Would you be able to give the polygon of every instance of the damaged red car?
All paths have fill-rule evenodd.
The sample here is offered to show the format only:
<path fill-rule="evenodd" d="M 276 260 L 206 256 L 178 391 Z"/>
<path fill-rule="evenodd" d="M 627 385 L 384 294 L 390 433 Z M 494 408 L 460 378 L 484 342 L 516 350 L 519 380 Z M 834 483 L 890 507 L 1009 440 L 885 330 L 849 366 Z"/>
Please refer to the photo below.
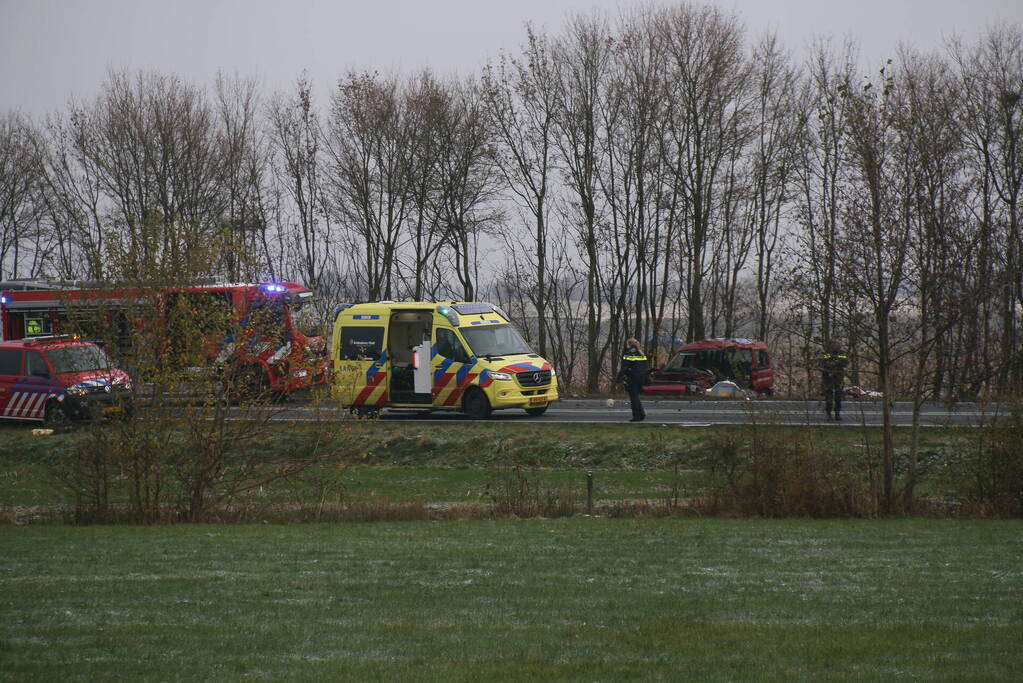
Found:
<path fill-rule="evenodd" d="M 774 370 L 768 347 L 763 341 L 740 338 L 713 338 L 685 344 L 667 364 L 649 373 L 649 383 L 641 390 L 645 395 L 659 396 L 672 396 L 701 393 L 718 381 L 731 380 L 744 389 L 750 389 L 762 395 L 769 395 L 773 392 Z"/>

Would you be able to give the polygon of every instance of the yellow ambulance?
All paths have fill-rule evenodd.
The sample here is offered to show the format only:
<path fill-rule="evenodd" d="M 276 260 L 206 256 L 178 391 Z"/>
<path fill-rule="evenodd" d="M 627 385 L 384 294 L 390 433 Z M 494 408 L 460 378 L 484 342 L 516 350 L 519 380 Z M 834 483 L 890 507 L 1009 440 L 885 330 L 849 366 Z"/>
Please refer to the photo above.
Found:
<path fill-rule="evenodd" d="M 558 397 L 556 373 L 551 364 L 531 350 L 499 306 L 477 302 L 389 302 L 342 304 L 336 308 L 331 348 L 333 397 L 357 414 L 371 414 L 383 407 L 462 411 L 473 419 L 486 419 L 494 409 L 523 408 L 529 415 L 542 415 Z"/>

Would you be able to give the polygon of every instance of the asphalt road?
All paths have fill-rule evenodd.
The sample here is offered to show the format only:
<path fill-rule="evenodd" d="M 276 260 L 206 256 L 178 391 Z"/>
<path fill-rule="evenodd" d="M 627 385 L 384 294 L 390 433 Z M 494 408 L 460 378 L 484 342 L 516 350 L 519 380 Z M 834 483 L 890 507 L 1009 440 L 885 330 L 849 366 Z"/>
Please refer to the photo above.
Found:
<path fill-rule="evenodd" d="M 488 422 L 587 423 L 624 423 L 631 427 L 639 428 L 650 425 L 673 425 L 684 426 L 759 423 L 795 425 L 882 426 L 881 403 L 876 400 L 850 400 L 844 403 L 841 422 L 829 421 L 824 413 L 821 401 L 788 401 L 764 399 L 744 400 L 709 399 L 645 399 L 644 404 L 647 416 L 645 423 L 630 424 L 631 413 L 627 398 L 618 398 L 610 408 L 604 399 L 565 399 L 552 404 L 545 415 L 537 417 L 527 415 L 519 409 L 495 411 Z M 995 404 L 962 403 L 951 407 L 940 403 L 927 403 L 921 408 L 920 423 L 924 426 L 979 426 L 1004 417 L 1004 409 Z M 315 420 L 342 419 L 347 413 L 336 406 L 313 407 L 295 400 L 273 408 L 277 420 Z M 431 412 L 384 409 L 380 415 L 381 421 L 416 421 L 425 423 L 470 422 L 464 414 L 444 411 Z M 895 403 L 894 424 L 900 427 L 912 426 L 912 404 L 903 402 Z"/>

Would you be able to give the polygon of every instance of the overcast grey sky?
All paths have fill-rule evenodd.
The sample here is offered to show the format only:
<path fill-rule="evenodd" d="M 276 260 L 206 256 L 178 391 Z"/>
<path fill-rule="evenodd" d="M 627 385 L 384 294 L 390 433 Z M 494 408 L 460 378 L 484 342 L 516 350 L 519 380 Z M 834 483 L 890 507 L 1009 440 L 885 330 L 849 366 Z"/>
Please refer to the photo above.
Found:
<path fill-rule="evenodd" d="M 153 69 L 178 75 L 195 84 L 209 85 L 218 70 L 257 76 L 265 91 L 291 86 L 303 69 L 308 71 L 323 101 L 328 87 L 345 71 L 352 68 L 411 73 L 427 66 L 440 73 L 475 71 L 502 49 L 513 50 L 523 41 L 525 21 L 556 32 L 568 13 L 599 8 L 614 14 L 619 7 L 640 3 L 617 0 L 0 0 L 0 110 L 17 109 L 34 116 L 62 108 L 72 94 L 89 98 L 97 93 L 109 69 Z M 955 32 L 971 40 L 991 25 L 1009 22 L 1023 24 L 1023 0 L 707 0 L 711 3 L 738 12 L 751 35 L 773 29 L 797 57 L 815 36 L 851 37 L 859 42 L 865 57 L 878 62 L 893 54 L 900 40 L 928 50 Z M 654 0 L 655 5 L 675 4 Z"/>

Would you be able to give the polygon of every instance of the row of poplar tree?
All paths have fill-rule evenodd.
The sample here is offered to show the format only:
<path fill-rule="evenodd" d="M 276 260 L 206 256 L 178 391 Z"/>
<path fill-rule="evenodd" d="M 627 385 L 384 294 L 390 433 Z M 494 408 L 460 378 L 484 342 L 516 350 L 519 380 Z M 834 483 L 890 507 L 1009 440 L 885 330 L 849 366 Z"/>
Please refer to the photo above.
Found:
<path fill-rule="evenodd" d="M 1020 219 L 1023 160 L 1023 36 L 1019 26 L 997 26 L 972 43 L 952 41 L 930 54 L 902 46 L 888 60 L 862 59 L 854 45 L 822 41 L 797 61 L 773 36 L 750 36 L 737 15 L 694 3 L 607 15 L 577 15 L 555 32 L 526 29 L 522 46 L 469 75 L 346 73 L 329 93 L 316 93 L 305 76 L 287 91 L 263 93 L 252 78 L 224 75 L 201 87 L 169 74 L 111 72 L 99 93 L 37 120 L 11 110 L 0 117 L 0 276 L 128 281 L 164 274 L 181 279 L 294 280 L 316 289 L 323 302 L 393 299 L 498 300 L 522 322 L 531 344 L 585 391 L 605 387 L 623 337 L 647 339 L 661 360 L 680 341 L 715 336 L 754 336 L 770 342 L 791 387 L 800 386 L 817 341 L 839 338 L 852 353 L 854 378 L 891 394 L 959 396 L 1016 388 L 1023 377 L 1020 323 L 1023 300 Z"/>

